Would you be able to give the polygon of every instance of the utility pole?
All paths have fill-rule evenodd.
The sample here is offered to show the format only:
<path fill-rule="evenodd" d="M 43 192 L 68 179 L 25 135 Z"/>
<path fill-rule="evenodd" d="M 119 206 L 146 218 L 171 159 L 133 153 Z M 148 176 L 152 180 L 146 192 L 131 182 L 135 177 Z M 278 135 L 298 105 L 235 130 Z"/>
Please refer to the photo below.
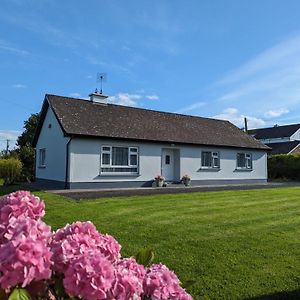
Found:
<path fill-rule="evenodd" d="M 244 127 L 245 125 L 244 129 L 245 127 L 245 132 L 248 133 L 248 124 L 247 119 L 248 118 L 244 117 Z"/>
<path fill-rule="evenodd" d="M 8 155 L 9 148 L 9 144 L 10 140 L 8 138 L 6 141 L 6 155 Z"/>

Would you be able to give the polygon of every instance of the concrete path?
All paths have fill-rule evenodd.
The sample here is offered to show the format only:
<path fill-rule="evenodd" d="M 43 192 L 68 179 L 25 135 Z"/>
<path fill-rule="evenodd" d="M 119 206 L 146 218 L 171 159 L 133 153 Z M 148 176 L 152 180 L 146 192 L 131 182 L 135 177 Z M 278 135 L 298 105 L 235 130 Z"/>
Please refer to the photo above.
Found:
<path fill-rule="evenodd" d="M 109 197 L 132 196 L 145 195 L 166 194 L 179 193 L 202 192 L 224 191 L 227 190 L 245 190 L 262 189 L 277 188 L 296 187 L 300 187 L 300 182 L 269 182 L 264 184 L 255 184 L 257 185 L 250 184 L 244 185 L 240 184 L 228 185 L 219 185 L 213 186 L 209 185 L 195 186 L 186 187 L 180 184 L 167 187 L 158 188 L 148 187 L 135 188 L 109 189 L 80 189 L 58 190 L 48 190 L 47 192 L 53 193 L 71 198 L 76 200 L 85 199 L 107 198 Z"/>

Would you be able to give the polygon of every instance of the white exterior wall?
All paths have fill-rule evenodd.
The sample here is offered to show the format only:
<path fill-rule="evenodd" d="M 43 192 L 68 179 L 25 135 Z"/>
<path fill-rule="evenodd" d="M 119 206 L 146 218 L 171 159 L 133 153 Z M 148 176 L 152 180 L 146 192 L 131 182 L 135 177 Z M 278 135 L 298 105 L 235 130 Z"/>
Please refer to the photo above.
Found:
<path fill-rule="evenodd" d="M 133 181 L 146 181 L 153 180 L 156 175 L 161 174 L 161 162 L 162 148 L 176 149 L 180 156 L 180 162 L 176 169 L 179 169 L 180 176 L 187 174 L 191 176 L 192 180 L 235 180 L 246 179 L 267 180 L 267 155 L 265 151 L 234 149 L 216 147 L 212 148 L 197 146 L 189 146 L 185 145 L 175 146 L 171 146 L 171 144 L 157 143 L 125 142 L 119 142 L 111 140 L 89 139 L 83 139 L 73 138 L 70 144 L 70 183 L 91 182 L 110 182 Z M 101 146 L 105 145 L 120 146 L 131 146 L 139 148 L 139 175 L 100 175 L 100 158 Z M 201 152 L 206 150 L 219 151 L 220 155 L 220 170 L 201 170 Z M 237 152 L 244 152 L 252 154 L 253 162 L 253 170 L 236 170 L 236 158 Z"/>
<path fill-rule="evenodd" d="M 287 142 L 293 140 L 289 137 L 280 137 L 282 138 L 277 138 L 263 139 L 259 139 L 259 141 L 265 144 L 274 143 L 280 143 Z"/>
<path fill-rule="evenodd" d="M 296 141 L 300 140 L 300 129 L 296 131 L 290 138 L 291 141 Z"/>
<path fill-rule="evenodd" d="M 65 182 L 66 164 L 66 145 L 69 140 L 69 138 L 64 137 L 63 133 L 59 124 L 51 108 L 49 107 L 42 127 L 36 147 L 36 179 L 43 179 L 59 181 Z M 39 167 L 39 150 L 44 148 L 46 149 L 46 167 Z M 48 128 L 49 124 L 51 124 L 51 128 Z"/>
<path fill-rule="evenodd" d="M 181 150 L 181 175 L 186 174 L 190 175 L 193 180 L 229 180 L 252 179 L 267 179 L 267 154 L 263 151 L 239 149 L 201 147 L 200 147 L 183 147 Z M 220 156 L 220 169 L 205 169 L 201 168 L 201 151 L 218 151 Z M 236 159 L 237 153 L 251 153 L 253 166 L 252 170 L 237 170 L 237 161 Z"/>

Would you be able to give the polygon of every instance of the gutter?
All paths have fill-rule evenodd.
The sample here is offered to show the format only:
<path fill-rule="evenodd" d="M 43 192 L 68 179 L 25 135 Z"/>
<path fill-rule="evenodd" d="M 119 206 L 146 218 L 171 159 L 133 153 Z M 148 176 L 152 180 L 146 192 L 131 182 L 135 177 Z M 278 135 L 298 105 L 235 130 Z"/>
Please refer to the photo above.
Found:
<path fill-rule="evenodd" d="M 70 138 L 66 145 L 66 163 L 65 180 L 65 189 L 67 189 L 70 187 L 68 186 L 69 180 L 69 171 L 68 173 L 69 169 L 69 146 L 72 139 L 72 137 L 70 137 Z"/>

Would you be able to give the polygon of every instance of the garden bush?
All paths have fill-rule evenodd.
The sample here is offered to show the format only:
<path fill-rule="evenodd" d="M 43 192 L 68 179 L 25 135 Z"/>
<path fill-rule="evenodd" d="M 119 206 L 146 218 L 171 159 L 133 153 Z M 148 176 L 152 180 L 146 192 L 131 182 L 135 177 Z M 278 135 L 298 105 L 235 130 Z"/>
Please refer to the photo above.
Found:
<path fill-rule="evenodd" d="M 7 159 L 0 159 L 0 178 L 4 180 L 4 185 L 7 185 L 15 183 L 18 178 L 20 177 L 22 169 L 22 164 L 19 159 L 13 158 L 9 158 Z"/>
<path fill-rule="evenodd" d="M 269 156 L 268 161 L 268 175 L 270 179 L 281 179 L 296 180 L 300 180 L 300 154 L 281 154 L 277 155 Z"/>
<path fill-rule="evenodd" d="M 49 226 L 44 223 L 42 219 L 45 214 L 45 203 L 27 191 L 18 191 L 0 198 L 0 299 L 19 300 L 41 299 L 46 300 L 80 299 L 91 300 L 158 300 L 162 299 L 175 300 L 192 300 L 192 298 L 180 284 L 179 280 L 175 273 L 162 264 L 152 264 L 153 252 L 143 249 L 135 257 L 125 258 L 121 256 L 121 246 L 112 236 L 98 232 L 95 226 L 90 222 L 75 222 L 53 232 Z"/>

